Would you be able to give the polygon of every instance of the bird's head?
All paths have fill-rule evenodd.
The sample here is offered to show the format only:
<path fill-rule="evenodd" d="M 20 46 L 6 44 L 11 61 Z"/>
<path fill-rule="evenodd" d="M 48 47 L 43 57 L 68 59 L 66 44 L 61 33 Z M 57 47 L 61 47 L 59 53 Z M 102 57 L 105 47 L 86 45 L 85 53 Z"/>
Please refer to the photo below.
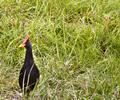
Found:
<path fill-rule="evenodd" d="M 29 39 L 29 35 L 27 34 L 21 45 L 18 47 L 22 48 L 25 47 L 26 48 L 31 47 L 31 45 Z"/>

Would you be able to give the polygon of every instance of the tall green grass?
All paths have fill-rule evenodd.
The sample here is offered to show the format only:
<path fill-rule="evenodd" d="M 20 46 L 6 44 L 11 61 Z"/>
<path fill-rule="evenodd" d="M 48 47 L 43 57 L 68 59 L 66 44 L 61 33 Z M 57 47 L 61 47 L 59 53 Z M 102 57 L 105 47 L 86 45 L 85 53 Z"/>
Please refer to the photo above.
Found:
<path fill-rule="evenodd" d="M 115 100 L 120 99 L 120 4 L 119 0 L 1 0 L 0 3 L 0 96 L 1 100 L 7 99 L 11 100 L 17 96 L 16 91 L 21 92 L 18 84 L 18 80 L 19 72 L 23 64 L 25 52 L 25 50 L 18 47 L 24 38 L 27 33 L 30 32 L 30 39 L 32 43 L 35 61 L 41 73 L 41 78 L 39 83 L 36 89 L 31 94 L 30 99 L 41 100 L 39 99 L 56 100 L 107 100 Z"/>

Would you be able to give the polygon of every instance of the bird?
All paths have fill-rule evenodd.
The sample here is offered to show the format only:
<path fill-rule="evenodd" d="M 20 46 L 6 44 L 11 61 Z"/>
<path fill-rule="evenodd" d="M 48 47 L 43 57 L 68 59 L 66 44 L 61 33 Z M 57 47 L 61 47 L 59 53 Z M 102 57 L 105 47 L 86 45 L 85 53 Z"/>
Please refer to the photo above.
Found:
<path fill-rule="evenodd" d="M 40 73 L 34 61 L 32 50 L 32 45 L 29 38 L 29 35 L 27 34 L 21 45 L 18 47 L 24 48 L 26 49 L 25 60 L 24 58 L 24 63 L 20 71 L 19 78 L 19 85 L 25 96 L 26 95 L 28 96 L 29 94 L 35 87 L 38 83 L 40 75 Z"/>

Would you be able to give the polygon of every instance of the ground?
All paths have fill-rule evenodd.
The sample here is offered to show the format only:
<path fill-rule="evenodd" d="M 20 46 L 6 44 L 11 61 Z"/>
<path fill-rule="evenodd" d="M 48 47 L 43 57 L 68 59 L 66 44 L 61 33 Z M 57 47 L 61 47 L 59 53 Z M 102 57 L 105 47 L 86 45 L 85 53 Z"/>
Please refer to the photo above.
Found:
<path fill-rule="evenodd" d="M 17 100 L 22 99 L 21 92 L 20 88 L 18 84 L 18 78 L 20 70 L 24 62 L 25 49 L 20 49 L 19 46 L 22 42 L 26 34 L 29 33 L 31 42 L 33 47 L 33 51 L 34 57 L 36 64 L 40 70 L 41 76 L 39 83 L 35 89 L 30 95 L 29 99 L 34 100 L 85 100 L 116 100 L 120 99 L 120 1 L 118 0 L 0 0 L 0 100 Z"/>

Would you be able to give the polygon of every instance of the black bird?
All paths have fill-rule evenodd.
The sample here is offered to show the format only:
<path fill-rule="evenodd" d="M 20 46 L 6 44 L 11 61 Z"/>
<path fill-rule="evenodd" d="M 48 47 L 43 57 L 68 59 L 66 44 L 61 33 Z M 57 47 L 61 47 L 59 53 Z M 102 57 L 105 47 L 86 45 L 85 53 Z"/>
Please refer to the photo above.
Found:
<path fill-rule="evenodd" d="M 26 49 L 26 53 L 24 63 L 22 68 L 21 69 L 19 77 L 19 83 L 21 90 L 22 88 L 23 93 L 29 95 L 30 91 L 32 91 L 37 83 L 38 83 L 39 78 L 40 74 L 38 69 L 34 61 L 33 55 L 32 52 L 32 46 L 29 39 L 29 36 L 27 35 L 24 40 L 23 43 L 18 47 L 25 47 Z"/>

